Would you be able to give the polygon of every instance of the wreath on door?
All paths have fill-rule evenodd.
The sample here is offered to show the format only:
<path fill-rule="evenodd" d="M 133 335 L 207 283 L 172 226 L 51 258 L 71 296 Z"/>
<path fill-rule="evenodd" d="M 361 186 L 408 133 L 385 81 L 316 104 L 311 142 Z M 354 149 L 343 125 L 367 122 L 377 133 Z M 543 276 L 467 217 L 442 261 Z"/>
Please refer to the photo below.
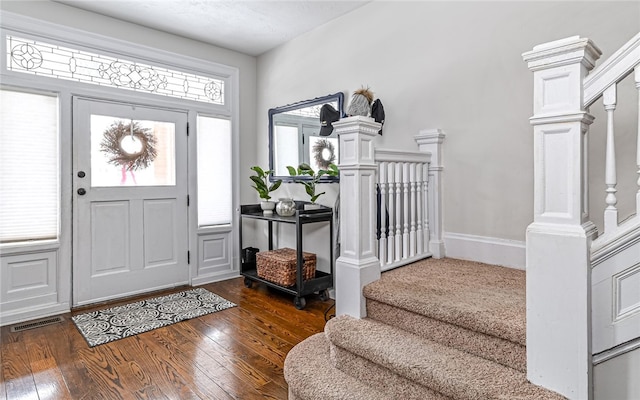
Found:
<path fill-rule="evenodd" d="M 104 132 L 100 150 L 108 156 L 108 162 L 113 165 L 120 166 L 129 171 L 133 171 L 147 168 L 155 159 L 157 155 L 156 145 L 157 140 L 150 129 L 140 127 L 139 123 L 133 122 L 126 124 L 120 121 L 113 124 Z"/>

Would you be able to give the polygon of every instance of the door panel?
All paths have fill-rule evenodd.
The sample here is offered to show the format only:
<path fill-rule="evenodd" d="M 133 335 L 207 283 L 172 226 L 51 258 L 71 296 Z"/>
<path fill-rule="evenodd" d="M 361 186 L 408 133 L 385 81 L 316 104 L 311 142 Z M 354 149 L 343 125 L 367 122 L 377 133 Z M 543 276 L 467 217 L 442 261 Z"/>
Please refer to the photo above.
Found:
<path fill-rule="evenodd" d="M 130 270 L 130 266 L 129 262 L 130 256 L 130 242 L 129 233 L 130 231 L 129 202 L 125 201 L 113 202 L 95 202 L 90 204 L 91 210 L 91 238 L 90 243 L 103 243 L 106 245 L 100 246 L 96 246 L 91 250 L 92 262 L 92 276 L 96 277 L 102 275 L 120 272 L 125 272 Z"/>
<path fill-rule="evenodd" d="M 189 273 L 187 262 L 188 238 L 187 219 L 187 139 L 186 132 L 187 114 L 170 110 L 160 110 L 141 106 L 78 98 L 74 98 L 74 186 L 73 283 L 74 305 L 82 305 L 188 283 Z"/>
<path fill-rule="evenodd" d="M 174 235 L 177 217 L 176 212 L 178 207 L 175 200 L 167 199 L 158 200 L 145 201 L 144 206 L 144 231 L 146 232 L 144 245 L 145 263 L 145 267 L 149 268 L 177 262 L 177 252 L 176 243 Z"/>

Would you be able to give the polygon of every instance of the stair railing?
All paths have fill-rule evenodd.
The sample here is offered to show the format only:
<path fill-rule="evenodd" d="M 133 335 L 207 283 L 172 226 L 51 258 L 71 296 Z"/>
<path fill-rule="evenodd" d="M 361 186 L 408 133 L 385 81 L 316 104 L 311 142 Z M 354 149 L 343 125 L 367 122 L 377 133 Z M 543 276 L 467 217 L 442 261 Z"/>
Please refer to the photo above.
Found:
<path fill-rule="evenodd" d="M 637 185 L 635 217 L 628 219 L 619 224 L 617 188 L 617 178 L 614 121 L 614 115 L 617 105 L 617 88 L 620 82 L 632 74 L 635 81 L 635 85 L 639 92 L 638 106 L 640 109 L 640 32 L 638 34 L 617 51 L 608 59 L 593 70 L 584 80 L 584 109 L 592 106 L 595 101 L 602 98 L 607 117 L 605 161 L 605 197 L 606 207 L 604 211 L 604 232 L 593 242 L 592 250 L 596 252 L 609 242 L 640 223 L 640 111 L 636 146 L 636 161 L 638 177 Z"/>
<path fill-rule="evenodd" d="M 640 32 L 608 59 L 596 67 L 584 80 L 584 107 L 591 107 L 600 97 L 606 113 L 605 177 L 605 203 L 603 232 L 591 244 L 592 320 L 592 343 L 593 363 L 596 365 L 640 347 L 640 304 L 637 300 L 637 286 L 631 283 L 640 270 L 638 264 L 640 260 L 640 110 L 638 129 L 632 147 L 635 151 L 637 171 L 625 171 L 639 174 L 637 182 L 638 189 L 634 194 L 635 214 L 619 222 L 617 183 L 617 158 L 615 145 L 616 137 L 614 119 L 619 100 L 617 91 L 621 82 L 626 79 L 634 79 L 636 89 L 640 92 Z M 640 109 L 640 94 L 636 106 Z M 592 132 L 592 134 L 602 134 L 602 132 Z"/>
<path fill-rule="evenodd" d="M 378 167 L 376 195 L 377 199 L 376 230 L 378 257 L 383 272 L 433 255 L 429 250 L 428 185 L 429 179 L 429 166 L 431 157 L 429 153 L 387 150 L 375 149 L 375 161 Z"/>
<path fill-rule="evenodd" d="M 360 319 L 366 316 L 366 304 L 362 291 L 365 285 L 379 279 L 383 266 L 387 269 L 430 256 L 443 257 L 441 203 L 441 147 L 445 135 L 439 130 L 424 130 L 414 137 L 421 152 L 394 151 L 377 149 L 375 144 L 381 125 L 368 117 L 354 116 L 332 123 L 339 138 L 340 158 L 340 254 L 335 264 L 336 315 L 347 314 Z M 378 214 L 378 198 L 386 209 Z M 379 214 L 384 227 L 379 229 L 377 224 Z M 380 242 L 377 237 L 377 232 L 386 232 Z M 390 215 L 387 223 L 387 210 Z"/>

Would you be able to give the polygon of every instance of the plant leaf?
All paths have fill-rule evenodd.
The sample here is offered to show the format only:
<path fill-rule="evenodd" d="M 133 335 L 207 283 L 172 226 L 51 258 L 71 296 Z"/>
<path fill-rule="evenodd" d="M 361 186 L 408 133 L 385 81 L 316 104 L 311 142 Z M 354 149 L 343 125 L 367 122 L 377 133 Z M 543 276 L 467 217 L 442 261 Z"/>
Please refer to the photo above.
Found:
<path fill-rule="evenodd" d="M 264 170 L 260 167 L 258 166 L 254 166 L 250 168 L 257 173 L 260 177 L 263 177 L 265 174 Z"/>
<path fill-rule="evenodd" d="M 276 180 L 269 188 L 269 192 L 274 191 L 279 188 L 282 182 L 282 180 Z"/>
<path fill-rule="evenodd" d="M 298 175 L 296 169 L 294 167 L 290 166 L 286 166 L 286 167 L 288 171 L 291 176 L 295 176 Z"/>
<path fill-rule="evenodd" d="M 305 187 L 306 193 L 310 196 L 314 196 L 315 192 L 315 188 L 310 185 L 305 185 Z"/>
<path fill-rule="evenodd" d="M 250 176 L 250 178 L 256 185 L 258 189 L 256 190 L 266 189 L 266 185 L 263 180 L 256 176 Z"/>

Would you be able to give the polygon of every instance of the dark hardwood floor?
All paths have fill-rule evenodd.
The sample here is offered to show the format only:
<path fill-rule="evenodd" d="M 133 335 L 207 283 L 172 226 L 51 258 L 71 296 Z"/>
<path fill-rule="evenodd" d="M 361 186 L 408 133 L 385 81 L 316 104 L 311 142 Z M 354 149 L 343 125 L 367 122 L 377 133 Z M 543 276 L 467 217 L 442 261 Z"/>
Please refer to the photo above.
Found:
<path fill-rule="evenodd" d="M 87 344 L 70 319 L 74 314 L 121 304 L 117 302 L 64 314 L 65 322 L 11 334 L 9 326 L 1 328 L 1 352 L 0 399 L 222 399 L 287 399 L 287 386 L 283 376 L 283 365 L 286 354 L 296 344 L 308 337 L 323 330 L 325 322 L 324 314 L 334 300 L 322 302 L 317 295 L 308 296 L 305 310 L 296 310 L 293 305 L 293 297 L 257 284 L 250 289 L 244 287 L 242 278 L 202 286 L 237 304 L 236 307 L 91 348 Z M 180 288 L 145 297 L 151 297 L 185 289 Z"/>

